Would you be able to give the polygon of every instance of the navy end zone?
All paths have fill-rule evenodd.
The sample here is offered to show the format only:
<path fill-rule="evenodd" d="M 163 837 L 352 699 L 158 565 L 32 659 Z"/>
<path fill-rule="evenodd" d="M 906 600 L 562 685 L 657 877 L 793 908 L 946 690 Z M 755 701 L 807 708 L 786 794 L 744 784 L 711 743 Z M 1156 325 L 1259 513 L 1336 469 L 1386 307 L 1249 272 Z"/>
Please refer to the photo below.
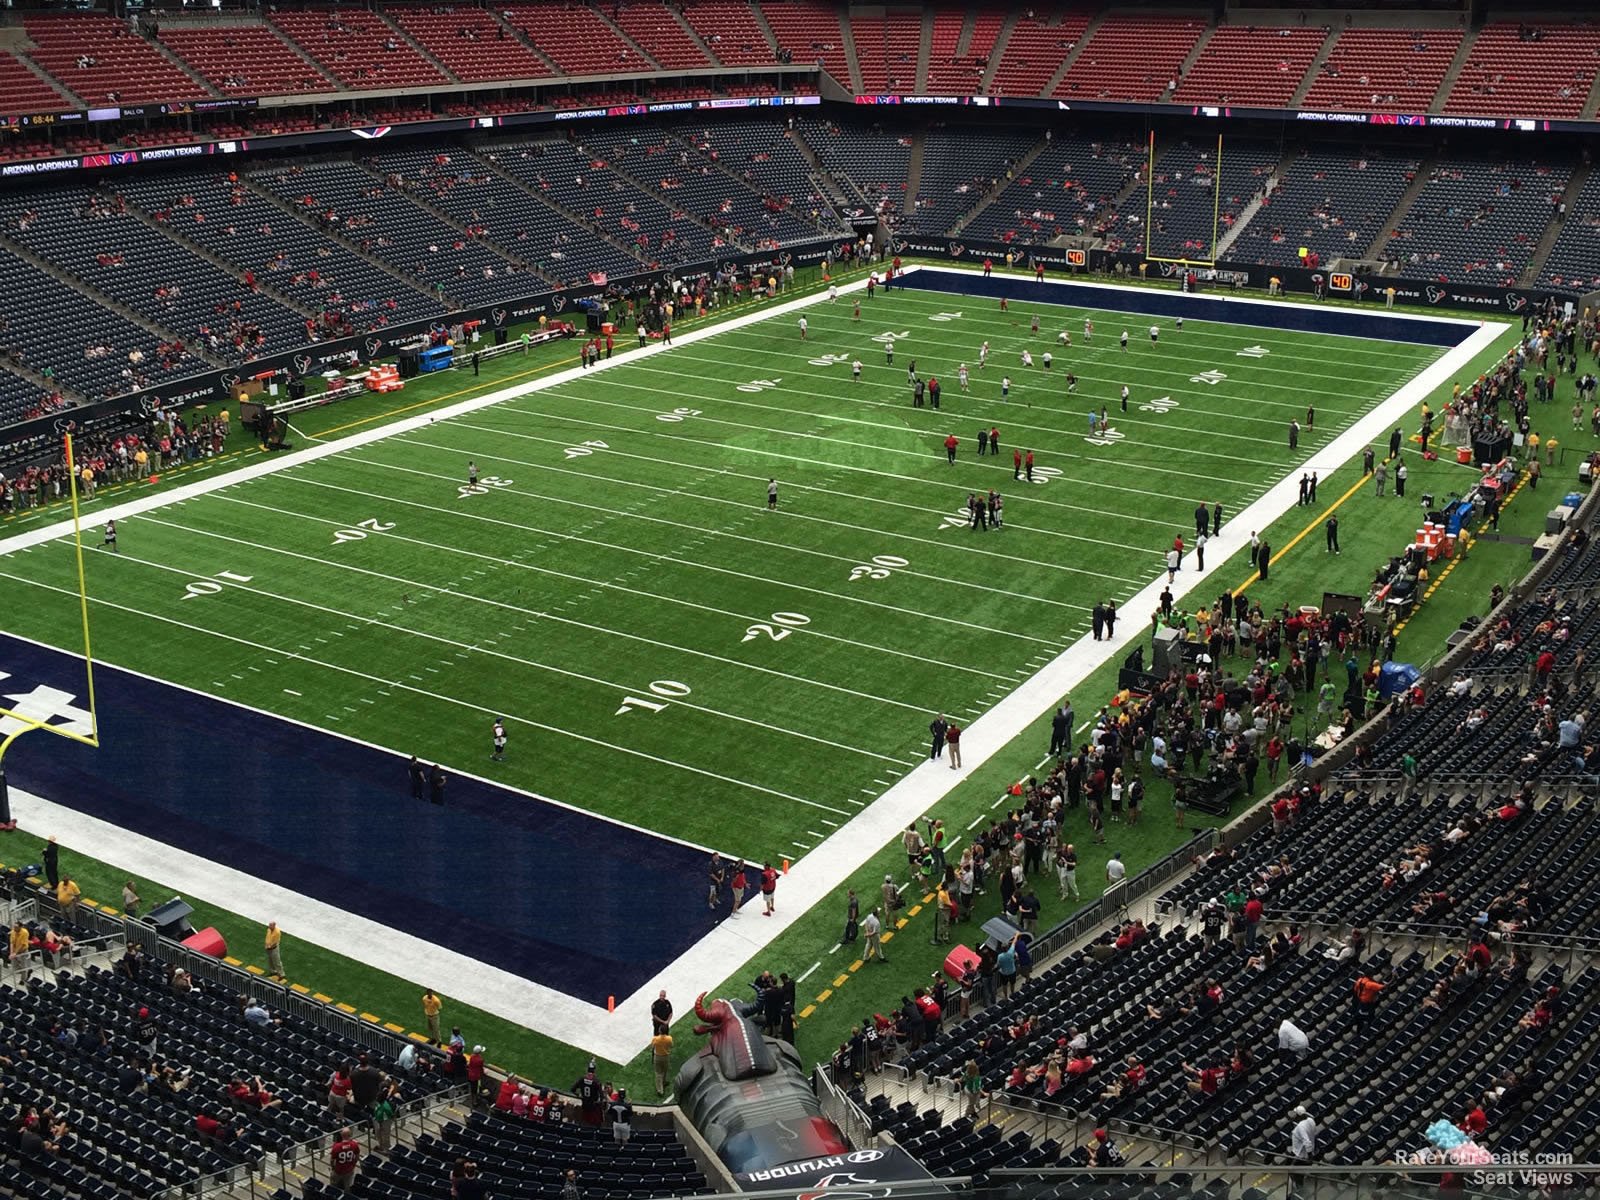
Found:
<path fill-rule="evenodd" d="M 20 738 L 6 757 L 10 783 L 23 790 L 445 947 L 593 1004 L 633 993 L 707 931 L 701 851 L 456 773 L 445 763 L 450 779 L 444 807 L 411 799 L 405 757 L 99 663 L 96 674 L 101 750 L 42 735 Z M 0 694 L 36 696 L 30 711 L 59 723 L 84 704 L 82 660 L 0 633 Z"/>
<path fill-rule="evenodd" d="M 1176 293 L 1164 290 L 1107 286 L 1083 283 L 1040 282 L 1010 274 L 985 277 L 971 268 L 956 270 L 921 266 L 895 278 L 893 286 L 981 297 L 1053 304 L 1069 304 L 1144 317 L 1163 316 L 1299 332 L 1367 338 L 1453 348 L 1476 330 L 1476 322 L 1389 314 L 1381 310 L 1364 312 L 1342 307 L 1335 297 L 1327 309 L 1300 303 L 1275 303 Z"/>

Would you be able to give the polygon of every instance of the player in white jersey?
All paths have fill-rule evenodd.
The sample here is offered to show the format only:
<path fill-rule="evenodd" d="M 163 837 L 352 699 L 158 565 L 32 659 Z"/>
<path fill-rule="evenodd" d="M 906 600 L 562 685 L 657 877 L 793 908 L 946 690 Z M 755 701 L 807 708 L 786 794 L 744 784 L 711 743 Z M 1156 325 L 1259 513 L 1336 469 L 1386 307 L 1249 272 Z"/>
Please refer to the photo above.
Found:
<path fill-rule="evenodd" d="M 966 364 L 963 363 L 959 365 L 958 376 L 961 390 L 965 392 L 969 390 L 969 372 Z"/>
<path fill-rule="evenodd" d="M 808 325 L 808 321 L 805 316 L 801 316 L 798 320 L 798 326 L 800 334 L 802 340 L 807 340 Z"/>
<path fill-rule="evenodd" d="M 1030 368 L 1034 365 L 1031 353 L 1028 349 L 1023 349 L 1021 356 L 1022 365 L 1026 368 Z"/>
<path fill-rule="evenodd" d="M 492 738 L 493 750 L 491 756 L 492 761 L 503 761 L 507 742 L 507 737 L 504 725 L 501 719 L 495 718 L 492 729 Z"/>
<path fill-rule="evenodd" d="M 853 381 L 859 381 L 861 376 L 862 364 L 860 360 L 856 358 L 852 365 L 852 375 Z"/>
<path fill-rule="evenodd" d="M 1042 353 L 1042 365 L 1046 370 L 1050 370 L 1053 361 L 1051 352 L 1047 350 Z"/>
<path fill-rule="evenodd" d="M 1071 348 L 1072 342 L 1070 331 L 1064 330 L 1058 336 L 1058 343 L 1059 343 Z"/>
<path fill-rule="evenodd" d="M 1130 396 L 1130 390 L 1127 385 L 1123 385 L 1121 389 L 1121 411 L 1125 413 L 1128 411 L 1128 404 Z"/>
<path fill-rule="evenodd" d="M 1158 344 L 1159 334 L 1159 326 L 1153 323 L 1149 328 L 1149 333 L 1152 344 L 1154 345 Z"/>
<path fill-rule="evenodd" d="M 1120 339 L 1120 348 L 1123 352 L 1127 352 L 1129 337 L 1128 331 L 1125 329 L 1121 332 Z"/>
<path fill-rule="evenodd" d="M 1092 318 L 1086 317 L 1084 321 L 1084 337 L 1086 342 L 1092 340 L 1093 328 L 1093 323 Z"/>
<path fill-rule="evenodd" d="M 830 303 L 834 303 L 837 301 L 838 293 L 838 289 L 836 285 L 830 283 L 828 293 Z"/>
<path fill-rule="evenodd" d="M 979 360 L 980 369 L 986 367 L 987 358 L 989 353 L 989 343 L 985 340 L 980 347 Z"/>

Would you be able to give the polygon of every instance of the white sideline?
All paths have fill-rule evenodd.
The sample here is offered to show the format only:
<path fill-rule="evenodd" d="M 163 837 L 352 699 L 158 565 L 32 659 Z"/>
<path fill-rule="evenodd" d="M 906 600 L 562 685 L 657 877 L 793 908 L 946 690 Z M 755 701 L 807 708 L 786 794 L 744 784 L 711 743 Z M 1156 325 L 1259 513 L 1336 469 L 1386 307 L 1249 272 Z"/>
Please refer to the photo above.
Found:
<path fill-rule="evenodd" d="M 448 999 L 466 1003 L 619 1064 L 628 1061 L 648 1047 L 648 1005 L 663 986 L 683 1006 L 689 997 L 731 975 L 857 871 L 904 827 L 938 803 L 966 776 L 938 762 L 919 765 L 797 862 L 779 884 L 775 917 L 763 918 L 756 903 L 712 930 L 647 985 L 619 1000 L 614 1013 L 374 922 L 13 788 L 15 813 L 29 833 L 50 834 L 121 869 L 170 882 L 186 895 L 225 907 L 259 923 L 276 919 L 289 936 L 353 955 L 378 970 L 445 991 Z M 1164 582 L 1164 571 L 1124 605 L 1123 633 L 1108 642 L 1081 637 L 966 728 L 962 742 L 966 771 L 975 770 L 1050 710 L 1089 674 L 1141 638 Z M 344 439 L 293 452 L 223 475 L 115 506 L 95 519 L 120 519 L 424 426 L 432 419 L 459 415 L 582 377 L 579 367 Z M 1333 440 L 1320 453 L 1329 470 L 1354 457 L 1368 443 L 1381 441 L 1398 421 L 1508 328 L 1504 323 L 1439 319 L 1476 327 L 1473 333 Z M 1182 579 L 1186 592 L 1217 572 L 1259 530 L 1285 514 L 1299 495 L 1292 472 L 1231 518 L 1210 542 L 1213 567 Z M 678 339 L 684 345 L 826 301 L 821 294 L 777 304 Z M 69 521 L 0 541 L 0 556 L 71 533 Z M 599 369 L 670 349 L 659 345 L 604 362 Z M 1334 306 L 1298 305 L 1311 310 L 1372 313 Z M 860 290 L 860 281 L 840 288 L 841 293 Z M 412 1024 L 411 1014 L 388 1015 Z M 1095 283 L 1135 293 L 1142 289 Z"/>

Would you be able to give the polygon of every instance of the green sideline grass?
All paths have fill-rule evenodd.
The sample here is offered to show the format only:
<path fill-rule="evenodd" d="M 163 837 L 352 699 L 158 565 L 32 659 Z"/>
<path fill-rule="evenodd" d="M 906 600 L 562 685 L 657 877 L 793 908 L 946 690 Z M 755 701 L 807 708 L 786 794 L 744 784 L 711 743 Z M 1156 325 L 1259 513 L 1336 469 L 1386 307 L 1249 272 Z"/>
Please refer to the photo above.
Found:
<path fill-rule="evenodd" d="M 827 729 L 889 757 L 919 754 L 926 707 L 966 708 L 985 691 L 942 662 L 919 664 L 895 617 L 847 599 L 855 594 L 996 628 L 1036 630 L 1058 644 L 1084 627 L 1082 611 L 1103 595 L 1125 596 L 1156 571 L 1159 551 L 1201 497 L 1237 510 L 1270 481 L 1297 467 L 1282 439 L 1288 416 L 1316 404 L 1317 430 L 1301 437 L 1303 459 L 1433 354 L 1421 348 L 1191 323 L 1151 351 L 1139 320 L 1100 315 L 1093 350 L 1081 347 L 1082 310 L 1018 304 L 1005 316 L 970 298 L 911 293 L 875 300 L 857 328 L 845 303 L 813 307 L 804 347 L 790 318 L 532 396 L 357 453 L 378 466 L 328 460 L 302 471 L 320 481 L 265 480 L 125 526 L 124 551 L 164 565 L 131 564 L 110 586 L 120 604 L 187 621 L 179 572 L 272 570 L 274 595 L 314 595 L 358 620 L 395 603 L 398 584 L 350 572 L 339 554 L 355 549 L 364 570 L 440 587 L 439 553 L 383 534 L 335 544 L 332 533 L 370 515 L 403 526 L 394 514 L 355 508 L 325 484 L 404 499 L 404 536 L 489 554 L 461 514 L 494 508 L 495 519 L 531 525 L 564 497 L 610 508 L 596 538 L 672 553 L 645 515 L 716 530 L 696 551 L 710 567 L 780 578 L 808 598 L 724 573 L 695 592 L 695 570 L 676 567 L 668 589 L 645 572 L 629 585 L 743 614 L 738 620 L 657 601 L 605 613 L 605 621 L 662 642 L 830 680 L 861 691 L 896 687 L 919 711 L 868 722 L 822 698 L 787 714 L 798 730 Z M 762 956 L 761 964 L 804 974 L 802 1049 L 824 1056 L 852 1019 L 892 1003 L 937 965 L 923 911 L 890 944 L 891 966 L 856 973 L 837 943 L 843 899 L 811 911 Z M 1321 513 L 1356 480 L 1354 464 L 1322 464 L 1321 506 L 1291 512 L 1266 533 L 1284 556 L 1255 595 L 1266 603 L 1316 601 L 1323 589 L 1356 591 L 1417 520 L 1412 501 L 1377 501 L 1362 488 L 1340 507 L 1344 554 L 1331 566 L 1321 544 Z M 1480 609 L 1487 584 L 1525 571 L 1527 547 L 1483 542 L 1402 634 L 1402 658 L 1430 659 L 1461 614 Z M 402 1024 L 416 1024 L 418 987 L 292 939 L 285 951 L 294 980 Z M 445 1014 L 492 1047 L 494 1059 L 557 1085 L 576 1075 L 584 1055 L 526 1030 L 450 1004 Z M 1044 727 L 1010 745 L 938 806 L 949 827 L 963 831 L 1045 753 Z M 979 422 L 1028 431 L 1039 462 L 1064 474 L 1031 490 L 968 455 Z M 363 731 L 385 745 L 478 749 L 483 716 L 459 719 L 423 702 L 392 726 Z M 391 653 L 423 636 L 467 638 L 442 605 L 415 602 L 380 630 L 365 622 L 366 655 Z M 1110 842 L 1135 872 L 1182 840 L 1158 786 L 1139 829 L 1112 828 Z M 933 643 L 932 655 L 982 671 L 993 661 L 1022 672 L 1034 656 L 1006 634 L 971 630 Z M 818 750 L 797 778 L 762 784 L 828 803 L 858 790 L 842 752 Z M 941 524 L 967 491 L 995 479 L 1008 500 L 1006 532 L 984 536 Z M 769 695 L 736 666 L 695 675 L 690 700 L 730 712 Z M 149 616 L 96 607 L 97 639 L 113 662 L 145 636 Z M 500 567 L 483 586 L 504 603 L 539 609 L 575 593 L 553 579 L 503 583 Z M 813 821 L 773 804 L 736 852 L 762 853 Z M 562 707 L 565 725 L 677 719 L 685 706 L 614 717 L 615 697 Z M 740 642 L 746 622 L 770 611 L 807 611 L 816 627 L 784 639 Z M 590 655 L 656 680 L 656 659 L 598 634 L 562 670 Z M 910 409 L 903 362 L 946 379 L 944 414 Z M 1411 491 L 1446 495 L 1464 477 L 1456 466 L 1412 459 Z M 451 507 L 466 457 L 513 486 Z M 247 962 L 259 957 L 260 929 L 229 914 L 202 910 Z M 93 896 L 116 897 L 122 877 L 68 852 L 64 864 Z M 1107 448 L 1083 442 L 1089 401 L 1106 403 L 1124 440 Z M 1015 363 L 1023 344 L 1059 352 L 1050 387 Z M 656 814 L 657 827 L 681 837 L 714 838 L 716 822 L 697 823 L 690 805 L 683 816 Z M 258 623 L 289 604 L 298 629 L 316 614 L 270 596 L 236 595 Z M 849 585 L 848 568 L 882 553 L 907 558 L 909 567 Z M 868 897 L 904 857 L 888 847 L 852 883 Z M 1112 693 L 1115 671 L 1106 666 L 1073 697 L 1085 716 Z M 1503 533 L 1535 530 L 1544 510 L 1523 495 L 1501 522 Z M 256 502 L 258 490 L 304 515 L 268 522 L 228 497 Z M 537 564 L 609 579 L 587 559 L 561 557 L 559 538 Z M 65 620 L 33 613 L 24 634 L 70 643 Z M 331 408 L 301 423 L 309 433 L 378 414 Z M 830 353 L 862 358 L 868 378 L 852 386 L 846 369 L 807 362 Z M 771 544 L 754 556 L 721 535 L 731 519 Z M 0 836 L 6 862 L 36 859 L 38 837 Z M 786 512 L 770 518 L 761 509 L 766 473 L 781 477 Z M 1074 616 L 1042 618 L 1026 598 L 1035 595 L 1078 608 Z M 946 466 L 939 444 L 951 423 L 964 444 L 957 468 Z M 535 786 L 566 800 L 582 782 L 541 775 Z M 892 370 L 871 334 L 904 331 Z M 613 1064 L 619 1080 L 646 1087 L 648 1063 Z M 952 366 L 965 357 L 977 397 L 959 397 Z M 199 675 L 168 656 L 156 672 L 191 683 Z M 873 652 L 820 639 L 825 612 L 830 626 Z M 1116 389 L 1125 379 L 1134 390 L 1134 413 L 1117 412 Z M 748 744 L 747 725 L 716 734 L 723 748 Z M 1090 850 L 1079 877 L 1092 886 L 1104 858 Z M 1064 364 L 1080 375 L 1079 396 L 1061 396 Z M 1230 376 L 1214 388 L 1189 377 L 1215 366 Z M 0 592 L 10 601 L 40 590 L 8 579 Z M 1004 370 L 1018 382 L 1002 408 L 995 379 Z M 609 445 L 570 459 L 563 451 L 592 437 Z M 976 343 L 991 341 L 991 364 L 979 381 Z M 748 969 L 716 990 L 747 996 Z M 1166 395 L 1178 408 L 1140 413 L 1136 405 Z M 1272 351 L 1265 359 L 1237 359 L 1235 349 L 1258 344 Z M 483 391 L 501 385 L 515 361 L 479 380 Z M 1065 325 L 1079 345 L 1062 352 L 1052 333 Z M 216 546 L 250 555 L 245 567 L 218 558 Z M 1125 358 L 1114 341 L 1125 319 L 1133 337 Z M 684 421 L 655 421 L 680 406 L 701 410 Z M 1249 576 L 1242 560 L 1223 574 L 1230 586 Z M 1046 921 L 1065 913 L 1046 887 Z M 697 712 L 706 729 L 739 723 Z M 146 899 L 165 894 L 157 881 L 139 881 Z M 1588 434 L 1562 438 L 1569 449 L 1588 449 Z M 738 659 L 736 655 L 800 652 L 795 658 Z M 1044 321 L 1037 341 L 1026 330 L 1033 311 Z M 952 584 L 1004 585 L 1003 595 Z M 108 586 L 97 559 L 91 591 Z M 695 1040 L 680 1026 L 679 1054 Z M 1080 577 L 1065 564 L 1113 577 Z M 276 698 L 236 696 L 272 708 Z"/>

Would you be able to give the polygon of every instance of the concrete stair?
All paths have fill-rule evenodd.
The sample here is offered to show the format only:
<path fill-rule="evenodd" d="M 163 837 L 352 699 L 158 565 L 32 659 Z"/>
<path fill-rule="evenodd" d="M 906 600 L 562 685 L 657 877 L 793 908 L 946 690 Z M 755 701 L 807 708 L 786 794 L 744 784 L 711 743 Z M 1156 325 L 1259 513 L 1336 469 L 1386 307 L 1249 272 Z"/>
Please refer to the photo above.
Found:
<path fill-rule="evenodd" d="M 369 161 L 356 159 L 354 165 L 385 185 L 389 193 L 402 197 L 460 233 L 464 240 L 478 243 L 520 266 L 527 272 L 553 285 L 559 282 L 546 276 L 533 264 L 524 259 L 511 247 L 491 239 L 470 234 L 463 223 L 447 210 L 437 205 L 418 189 L 407 187 L 395 187 L 389 184 L 385 174 Z"/>
<path fill-rule="evenodd" d="M 1340 30 L 1334 28 L 1330 28 L 1325 40 L 1291 98 L 1289 107 L 1296 108 L 1300 107 L 1325 66 L 1338 39 Z"/>
<path fill-rule="evenodd" d="M 1283 174 L 1298 156 L 1298 152 L 1286 151 L 1270 173 L 1260 194 L 1254 197 L 1241 211 L 1233 224 L 1218 238 L 1213 257 L 1219 261 L 1224 258 L 1247 226 L 1264 206 L 1267 200 L 1278 185 Z"/>
<path fill-rule="evenodd" d="M 925 8 L 922 13 L 921 28 L 914 86 L 916 94 L 923 95 L 927 94 L 927 84 L 931 53 L 931 41 L 934 17 L 933 8 Z M 969 12 L 966 27 L 970 29 L 972 18 Z"/>
<path fill-rule="evenodd" d="M 836 204 L 848 205 L 860 201 L 859 195 L 853 197 L 847 193 L 837 180 L 821 163 L 814 150 L 797 129 L 790 132 L 791 141 L 811 168 L 810 178 L 819 191 L 826 195 Z"/>
<path fill-rule="evenodd" d="M 904 194 L 903 210 L 909 215 L 915 211 L 915 201 L 920 188 L 920 180 L 924 165 L 926 135 L 921 132 L 912 135 L 911 153 L 908 158 L 906 184 L 906 190 Z"/>
<path fill-rule="evenodd" d="M 720 61 L 713 49 L 695 30 L 677 6 L 667 4 L 666 9 L 684 33 L 707 57 L 714 65 Z"/>
<path fill-rule="evenodd" d="M 758 3 L 750 3 L 750 12 L 755 23 L 767 40 L 769 48 L 775 58 L 779 48 L 778 41 L 770 24 Z"/>
<path fill-rule="evenodd" d="M 1218 27 L 1214 24 L 1206 27 L 1178 68 L 1174 77 L 1180 84 L 1199 59 Z"/>
<path fill-rule="evenodd" d="M 329 229 L 321 225 L 313 225 L 320 235 L 335 241 L 348 251 L 356 255 L 373 267 L 396 280 L 409 290 L 433 298 L 434 294 L 412 277 L 391 264 L 366 252 L 360 245 L 341 232 Z M 254 195 L 283 213 L 290 219 L 307 224 L 295 206 L 269 189 L 259 186 L 251 179 L 241 173 L 240 178 L 243 185 L 249 188 Z M 447 307 L 451 305 L 447 298 Z"/>
<path fill-rule="evenodd" d="M 130 203 L 127 208 L 128 216 L 155 230 L 164 237 L 181 246 L 186 252 L 204 260 L 233 277 L 241 278 L 245 268 L 214 253 L 200 244 L 185 237 L 168 223 L 160 221 L 141 208 Z M 262 272 L 256 283 L 256 290 L 305 317 L 317 317 L 321 310 L 305 304 L 298 299 L 271 286 L 270 273 Z"/>
<path fill-rule="evenodd" d="M 527 48 L 548 67 L 555 76 L 562 78 L 565 74 L 558 65 L 533 42 L 501 14 L 495 13 L 496 18 L 503 27 L 507 29 L 510 36 Z"/>
<path fill-rule="evenodd" d="M 1469 31 L 1462 41 L 1456 54 L 1442 79 L 1439 87 L 1428 107 L 1428 113 L 1437 113 L 1441 112 L 1448 97 L 1460 75 L 1475 43 L 1477 35 L 1475 31 Z"/>
<path fill-rule="evenodd" d="M 139 311 L 115 299 L 95 286 L 42 257 L 7 234 L 0 234 L 0 243 L 9 251 L 60 282 L 85 296 L 91 302 L 120 316 L 166 342 L 182 340 L 191 354 L 212 367 L 221 368 L 230 364 L 207 353 L 193 337 L 170 329 L 147 317 Z"/>
<path fill-rule="evenodd" d="M 153 47 L 155 51 L 176 67 L 213 97 L 222 97 L 223 93 L 215 87 L 172 50 L 159 40 L 141 34 L 147 44 Z"/>
<path fill-rule="evenodd" d="M 991 205 L 1012 181 L 1025 174 L 1031 165 L 1051 143 L 1042 136 L 1012 167 L 1005 178 L 999 181 L 980 197 L 976 203 L 963 214 L 949 232 L 951 235 L 958 234 L 971 219 Z"/>
<path fill-rule="evenodd" d="M 659 71 L 665 68 L 656 60 L 637 42 L 606 14 L 604 5 L 596 5 L 593 10 L 610 29 L 618 37 L 653 70 Z"/>
<path fill-rule="evenodd" d="M 851 74 L 851 79 L 839 82 L 847 84 L 853 95 L 862 95 L 863 87 L 857 47 L 854 41 L 848 13 L 841 13 L 836 17 L 840 32 L 841 42 Z"/>
<path fill-rule="evenodd" d="M 374 13 L 393 33 L 396 38 L 414 50 L 429 63 L 442 73 L 445 79 L 456 84 L 461 82 L 445 64 L 430 52 L 416 39 L 404 30 L 389 16 L 380 9 L 373 9 Z"/>
<path fill-rule="evenodd" d="M 1383 258 L 1387 249 L 1390 233 L 1397 229 L 1432 175 L 1436 162 L 1436 157 L 1431 155 L 1422 161 L 1414 178 L 1385 222 L 1383 228 L 1362 256 L 1369 259 Z"/>
<path fill-rule="evenodd" d="M 1019 17 L 1019 13 L 1013 10 L 1007 16 L 995 39 L 989 58 L 989 62 L 982 76 L 980 90 L 989 94 L 993 79 Z M 964 35 L 970 44 L 971 33 L 970 28 Z"/>
<path fill-rule="evenodd" d="M 1046 83 L 1041 94 L 1045 96 L 1053 96 L 1071 67 L 1103 23 L 1109 11 L 1102 11 L 1095 16 L 1086 27 L 1084 32 L 1076 44 L 1064 59 L 1056 71 Z"/>
<path fill-rule="evenodd" d="M 1518 280 L 1523 287 L 1531 286 L 1538 278 L 1550 253 L 1567 222 L 1573 218 L 1575 204 L 1593 169 L 1592 164 L 1586 162 L 1580 164 L 1572 174 L 1561 200 L 1567 207 L 1567 215 L 1554 217 L 1547 225 L 1536 248 L 1528 266 Z"/>

